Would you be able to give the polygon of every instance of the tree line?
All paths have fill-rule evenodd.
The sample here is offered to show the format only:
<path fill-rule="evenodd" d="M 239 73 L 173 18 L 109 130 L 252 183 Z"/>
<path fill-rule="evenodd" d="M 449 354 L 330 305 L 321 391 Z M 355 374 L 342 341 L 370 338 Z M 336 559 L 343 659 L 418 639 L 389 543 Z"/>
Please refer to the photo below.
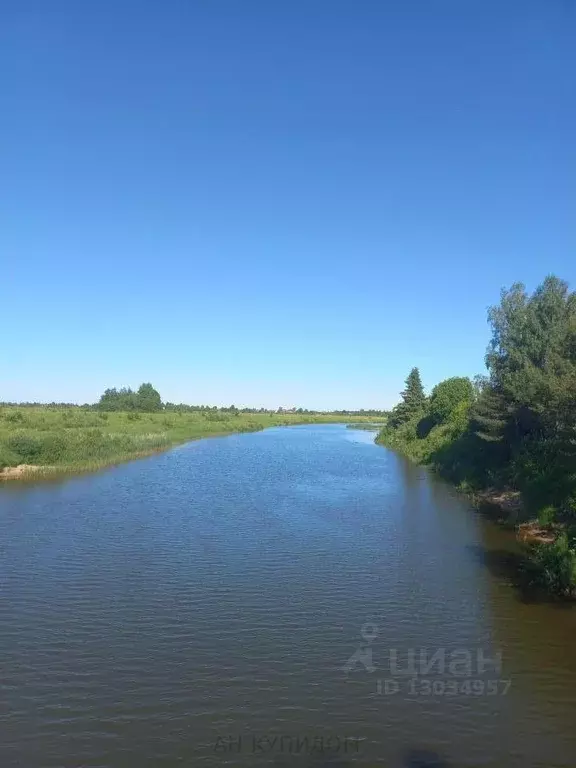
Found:
<path fill-rule="evenodd" d="M 233 404 L 223 407 L 204 405 L 190 405 L 181 403 L 163 402 L 159 393 L 150 383 L 144 383 L 135 391 L 128 387 L 106 389 L 95 406 L 82 406 L 89 408 L 93 407 L 102 411 L 126 411 L 157 412 L 162 410 L 172 412 L 199 412 L 220 411 L 234 415 L 240 413 L 253 414 L 276 413 L 292 413 L 300 415 L 319 415 L 323 413 L 346 416 L 368 416 L 383 417 L 387 415 L 387 411 L 377 410 L 341 410 L 326 412 L 301 408 L 285 409 L 281 407 L 277 409 L 255 408 L 238 408 Z"/>
<path fill-rule="evenodd" d="M 488 488 L 520 491 L 527 517 L 536 519 L 554 537 L 551 545 L 537 547 L 532 554 L 549 586 L 557 592 L 576 593 L 576 293 L 570 291 L 567 282 L 549 275 L 531 295 L 520 282 L 501 292 L 500 304 L 488 309 L 488 319 L 492 333 L 485 359 L 488 374 L 471 380 L 466 377 L 455 377 L 439 382 L 426 397 L 417 367 L 410 372 L 401 399 L 378 438 L 380 442 L 399 449 L 418 461 L 431 465 L 444 476 L 468 490 L 475 491 Z"/>

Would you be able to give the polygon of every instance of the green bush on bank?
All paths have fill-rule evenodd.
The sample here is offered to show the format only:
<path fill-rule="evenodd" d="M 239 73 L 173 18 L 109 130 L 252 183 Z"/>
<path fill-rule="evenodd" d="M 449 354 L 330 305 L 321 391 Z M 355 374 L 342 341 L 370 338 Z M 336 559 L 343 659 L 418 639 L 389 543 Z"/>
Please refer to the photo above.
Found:
<path fill-rule="evenodd" d="M 12 467 L 16 466 L 22 462 L 19 456 L 9 449 L 7 445 L 0 445 L 0 471 L 8 467 Z"/>
<path fill-rule="evenodd" d="M 552 544 L 538 544 L 531 549 L 533 562 L 537 567 L 536 578 L 542 585 L 555 594 L 570 597 L 576 597 L 576 542 L 566 532 L 562 532 Z"/>

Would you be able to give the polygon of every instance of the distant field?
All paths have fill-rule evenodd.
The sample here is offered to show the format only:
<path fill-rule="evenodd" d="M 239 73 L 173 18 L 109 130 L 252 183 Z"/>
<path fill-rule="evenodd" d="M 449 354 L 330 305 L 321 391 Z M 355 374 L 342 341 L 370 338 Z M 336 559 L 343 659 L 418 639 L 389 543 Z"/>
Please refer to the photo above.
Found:
<path fill-rule="evenodd" d="M 264 413 L 248 413 L 212 410 L 185 412 L 168 411 L 157 413 L 125 412 L 106 412 L 77 408 L 27 407 L 5 406 L 0 409 L 0 477 L 27 476 L 31 474 L 53 474 L 94 469 L 166 449 L 173 445 L 198 438 L 240 432 L 256 431 L 271 426 L 350 421 L 359 422 L 372 421 L 367 417 L 348 417 L 330 414 L 322 415 Z M 27 466 L 17 471 L 10 468 Z"/>

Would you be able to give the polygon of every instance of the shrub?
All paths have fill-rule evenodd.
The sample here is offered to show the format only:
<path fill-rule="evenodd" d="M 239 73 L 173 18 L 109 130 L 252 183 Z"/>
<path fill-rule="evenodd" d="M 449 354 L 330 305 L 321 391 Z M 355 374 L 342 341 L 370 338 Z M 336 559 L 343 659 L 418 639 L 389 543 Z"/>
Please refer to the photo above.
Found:
<path fill-rule="evenodd" d="M 576 552 L 567 534 L 563 533 L 551 544 L 542 544 L 535 547 L 532 555 L 533 561 L 539 570 L 539 579 L 547 589 L 556 594 L 569 597 L 576 593 Z"/>
<path fill-rule="evenodd" d="M 66 455 L 68 445 L 65 439 L 61 435 L 55 434 L 45 436 L 42 447 L 42 459 L 43 463 L 50 464 L 58 463 L 64 459 Z"/>
<path fill-rule="evenodd" d="M 207 413 L 206 418 L 208 421 L 215 422 L 222 422 L 227 420 L 227 416 L 224 414 L 220 412 L 215 412 L 211 413 Z"/>
<path fill-rule="evenodd" d="M 39 438 L 23 433 L 16 433 L 8 438 L 7 443 L 9 450 L 19 455 L 24 463 L 33 463 L 40 455 L 42 451 L 42 442 Z"/>
<path fill-rule="evenodd" d="M 16 466 L 22 462 L 21 457 L 5 445 L 0 445 L 0 470 L 6 467 L 11 467 Z"/>
<path fill-rule="evenodd" d="M 23 423 L 25 420 L 25 418 L 21 411 L 16 410 L 16 411 L 7 412 L 4 416 L 5 421 L 12 423 Z"/>
<path fill-rule="evenodd" d="M 102 432 L 98 429 L 94 428 L 90 428 L 84 432 L 79 436 L 78 447 L 77 449 L 80 456 L 84 456 L 92 458 L 100 454 L 104 440 Z"/>

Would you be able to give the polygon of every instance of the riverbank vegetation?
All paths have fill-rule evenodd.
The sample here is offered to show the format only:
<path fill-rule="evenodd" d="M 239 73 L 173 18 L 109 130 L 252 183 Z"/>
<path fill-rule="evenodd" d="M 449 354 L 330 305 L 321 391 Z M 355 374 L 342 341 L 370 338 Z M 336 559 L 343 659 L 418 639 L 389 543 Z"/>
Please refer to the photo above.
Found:
<path fill-rule="evenodd" d="M 108 389 L 95 405 L 76 406 L 68 405 L 0 404 L 0 478 L 9 479 L 41 474 L 46 475 L 94 469 L 169 448 L 176 444 L 203 437 L 260 430 L 272 426 L 373 419 L 357 413 L 349 415 L 292 410 L 265 411 L 252 409 L 197 407 L 162 403 L 160 396 L 151 384 L 142 384 L 136 392 L 130 389 Z"/>
<path fill-rule="evenodd" d="M 471 380 L 465 377 L 453 377 L 437 384 L 427 397 L 424 392 L 417 367 L 410 372 L 399 404 L 393 410 L 377 441 L 401 452 L 419 463 L 427 464 L 464 490 L 485 498 L 520 499 L 521 504 L 512 504 L 515 524 L 522 525 L 525 539 L 532 542 L 529 546 L 534 572 L 547 588 L 561 595 L 576 596 L 576 294 L 560 279 L 550 275 L 530 296 L 521 283 L 502 292 L 500 303 L 490 309 L 488 315 L 492 336 L 486 355 L 488 375 Z"/>

